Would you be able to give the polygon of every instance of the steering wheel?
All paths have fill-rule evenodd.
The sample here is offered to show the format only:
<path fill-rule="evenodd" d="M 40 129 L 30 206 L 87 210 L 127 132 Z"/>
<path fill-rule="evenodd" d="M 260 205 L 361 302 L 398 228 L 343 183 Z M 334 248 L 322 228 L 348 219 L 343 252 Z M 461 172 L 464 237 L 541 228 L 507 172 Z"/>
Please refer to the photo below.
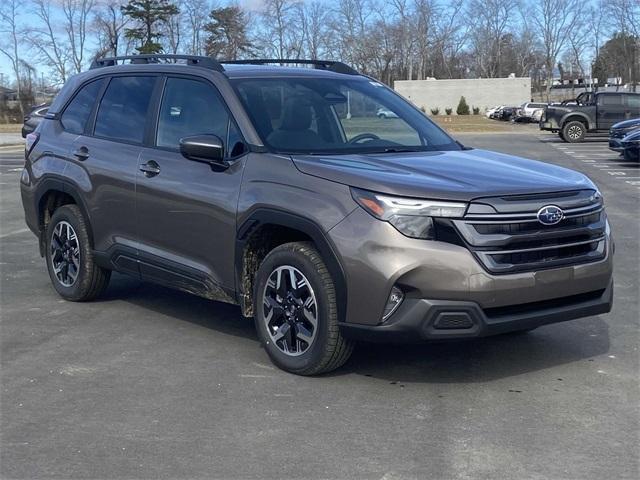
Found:
<path fill-rule="evenodd" d="M 370 140 L 378 140 L 381 138 L 375 134 L 371 133 L 363 133 L 357 135 L 348 141 L 349 144 L 355 144 L 363 140 L 369 139 Z"/>

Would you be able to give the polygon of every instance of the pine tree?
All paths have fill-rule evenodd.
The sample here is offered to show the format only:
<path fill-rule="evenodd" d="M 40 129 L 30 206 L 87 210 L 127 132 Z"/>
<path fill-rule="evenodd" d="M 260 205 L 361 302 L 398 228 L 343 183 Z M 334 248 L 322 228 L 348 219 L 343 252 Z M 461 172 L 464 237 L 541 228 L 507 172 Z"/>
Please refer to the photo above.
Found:
<path fill-rule="evenodd" d="M 459 103 L 455 112 L 459 115 L 469 115 L 470 113 L 469 107 L 464 96 L 461 96 Z"/>
<path fill-rule="evenodd" d="M 128 4 L 121 7 L 123 15 L 130 17 L 135 24 L 135 28 L 129 28 L 125 29 L 125 36 L 130 39 L 138 40 L 141 45 L 135 49 L 141 54 L 150 54 L 162 52 L 162 45 L 157 41 L 162 35 L 159 29 L 161 25 L 167 23 L 172 16 L 179 13 L 178 7 L 167 0 L 129 0 Z"/>
<path fill-rule="evenodd" d="M 250 52 L 252 46 L 247 36 L 245 14 L 243 10 L 238 6 L 230 6 L 212 10 L 209 15 L 211 21 L 204 26 L 204 29 L 207 33 L 205 48 L 206 54 L 216 57 L 220 57 L 230 60 L 235 60 L 240 56 Z"/>

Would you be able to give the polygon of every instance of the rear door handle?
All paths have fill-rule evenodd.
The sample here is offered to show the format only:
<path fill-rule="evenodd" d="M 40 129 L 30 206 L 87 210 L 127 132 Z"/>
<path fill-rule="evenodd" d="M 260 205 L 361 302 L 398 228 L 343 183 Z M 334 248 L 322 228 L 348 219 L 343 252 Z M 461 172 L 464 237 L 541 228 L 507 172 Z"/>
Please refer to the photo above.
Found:
<path fill-rule="evenodd" d="M 73 154 L 78 160 L 83 161 L 84 161 L 90 156 L 88 148 L 86 146 L 82 146 L 73 152 Z"/>
<path fill-rule="evenodd" d="M 149 178 L 155 176 L 159 174 L 161 170 L 157 162 L 150 160 L 150 161 L 146 163 L 139 166 L 139 170 L 144 173 L 145 176 Z"/>

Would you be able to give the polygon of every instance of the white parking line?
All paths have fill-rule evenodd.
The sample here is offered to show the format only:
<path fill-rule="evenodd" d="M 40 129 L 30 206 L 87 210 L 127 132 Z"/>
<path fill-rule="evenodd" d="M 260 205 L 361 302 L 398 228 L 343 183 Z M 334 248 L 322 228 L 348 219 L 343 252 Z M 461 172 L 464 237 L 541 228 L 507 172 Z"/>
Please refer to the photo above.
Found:
<path fill-rule="evenodd" d="M 6 238 L 6 237 L 20 234 L 28 232 L 29 230 L 28 228 L 24 228 L 22 229 L 16 230 L 2 234 L 0 234 L 0 238 Z"/>
<path fill-rule="evenodd" d="M 640 172 L 638 165 L 618 160 L 618 153 L 610 150 L 607 144 L 595 144 L 589 143 L 569 145 L 556 142 L 552 143 L 549 139 L 545 141 L 550 144 L 558 151 L 600 171 L 605 172 L 614 179 L 621 180 L 633 187 L 637 187 L 640 191 Z"/>

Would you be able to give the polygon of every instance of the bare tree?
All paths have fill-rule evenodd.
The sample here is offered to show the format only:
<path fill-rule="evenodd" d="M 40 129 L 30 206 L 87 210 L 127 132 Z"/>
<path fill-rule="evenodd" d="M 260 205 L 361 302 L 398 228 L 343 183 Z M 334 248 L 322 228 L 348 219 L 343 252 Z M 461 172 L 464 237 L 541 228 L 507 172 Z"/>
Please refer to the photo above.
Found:
<path fill-rule="evenodd" d="M 302 25 L 303 31 L 305 55 L 313 59 L 319 59 L 328 49 L 328 21 L 330 14 L 324 5 L 318 1 L 309 2 L 304 4 L 303 19 L 304 20 Z"/>
<path fill-rule="evenodd" d="M 0 51 L 9 61 L 16 79 L 16 93 L 21 114 L 24 115 L 25 111 L 22 95 L 20 70 L 21 62 L 19 47 L 19 37 L 18 14 L 21 4 L 16 0 L 5 0 L 0 8 L 0 41 Z"/>
<path fill-rule="evenodd" d="M 625 63 L 624 67 L 625 75 L 630 79 L 634 93 L 636 90 L 640 77 L 640 0 L 611 0 L 606 6 L 606 10 L 609 15 L 609 22 L 614 32 L 619 34 L 624 51 Z"/>
<path fill-rule="evenodd" d="M 486 77 L 497 77 L 511 73 L 503 71 L 502 58 L 502 50 L 504 43 L 504 37 L 506 33 L 510 32 L 512 27 L 517 5 L 513 0 L 471 0 L 468 13 L 473 26 L 472 34 L 473 52 L 477 60 L 476 65 L 476 74 Z"/>
<path fill-rule="evenodd" d="M 182 13 L 183 5 L 182 0 L 174 0 L 174 5 L 178 8 L 178 12 L 170 16 L 164 26 L 165 30 L 165 34 L 168 50 L 166 47 L 164 50 L 176 55 L 180 50 L 182 39 L 183 25 L 186 18 Z"/>
<path fill-rule="evenodd" d="M 417 68 L 417 79 L 423 79 L 426 77 L 430 58 L 432 53 L 434 30 L 434 24 L 437 11 L 435 0 L 414 0 L 414 28 L 413 33 L 415 37 L 415 49 Z"/>
<path fill-rule="evenodd" d="M 64 27 L 68 41 L 73 72 L 78 73 L 82 71 L 86 52 L 87 31 L 90 24 L 90 14 L 95 6 L 95 0 L 61 0 L 61 7 L 65 21 Z"/>
<path fill-rule="evenodd" d="M 442 78 L 454 78 L 467 75 L 466 68 L 461 67 L 460 61 L 472 29 L 468 22 L 463 22 L 463 17 L 465 13 L 465 5 L 464 0 L 456 0 L 450 4 L 441 8 L 434 23 L 434 49 L 437 56 L 434 60 L 431 72 L 431 76 Z"/>
<path fill-rule="evenodd" d="M 201 55 L 204 51 L 204 40 L 202 36 L 203 29 L 208 20 L 207 13 L 216 8 L 215 4 L 212 6 L 208 0 L 183 0 L 183 6 L 180 10 L 184 12 L 187 29 L 185 34 L 189 36 L 189 44 L 187 48 L 187 52 L 194 55 Z"/>
<path fill-rule="evenodd" d="M 540 34 L 542 43 L 547 84 L 546 88 L 548 101 L 553 80 L 553 71 L 560 54 L 567 44 L 570 32 L 576 27 L 578 16 L 581 11 L 581 0 L 538 0 L 535 4 L 529 6 L 526 14 L 530 16 L 533 24 Z"/>
<path fill-rule="evenodd" d="M 266 0 L 264 4 L 264 10 L 261 15 L 262 23 L 262 30 L 259 36 L 259 42 L 266 53 L 277 58 L 300 57 L 304 42 L 304 31 L 296 27 L 300 24 L 301 17 L 305 14 L 300 0 Z"/>
<path fill-rule="evenodd" d="M 116 56 L 122 51 L 121 47 L 124 40 L 124 31 L 130 19 L 122 14 L 121 7 L 124 3 L 124 0 L 105 0 L 100 3 L 94 19 L 95 30 L 98 37 L 99 45 L 99 52 L 101 55 L 110 54 Z M 125 42 L 125 48 L 123 53 L 127 54 L 129 42 Z"/>
<path fill-rule="evenodd" d="M 332 24 L 332 33 L 335 37 L 335 50 L 339 57 L 367 73 L 371 68 L 372 63 L 379 62 L 381 51 L 372 58 L 368 55 L 372 45 L 381 44 L 374 39 L 381 36 L 381 32 L 372 27 L 371 16 L 374 10 L 367 0 L 339 0 Z"/>
<path fill-rule="evenodd" d="M 29 29 L 27 39 L 31 46 L 38 54 L 41 60 L 48 66 L 54 70 L 54 75 L 60 83 L 66 82 L 68 75 L 68 67 L 71 55 L 69 46 L 65 40 L 65 38 L 58 33 L 54 12 L 52 10 L 52 0 L 33 0 L 34 15 L 39 20 L 38 25 Z"/>

